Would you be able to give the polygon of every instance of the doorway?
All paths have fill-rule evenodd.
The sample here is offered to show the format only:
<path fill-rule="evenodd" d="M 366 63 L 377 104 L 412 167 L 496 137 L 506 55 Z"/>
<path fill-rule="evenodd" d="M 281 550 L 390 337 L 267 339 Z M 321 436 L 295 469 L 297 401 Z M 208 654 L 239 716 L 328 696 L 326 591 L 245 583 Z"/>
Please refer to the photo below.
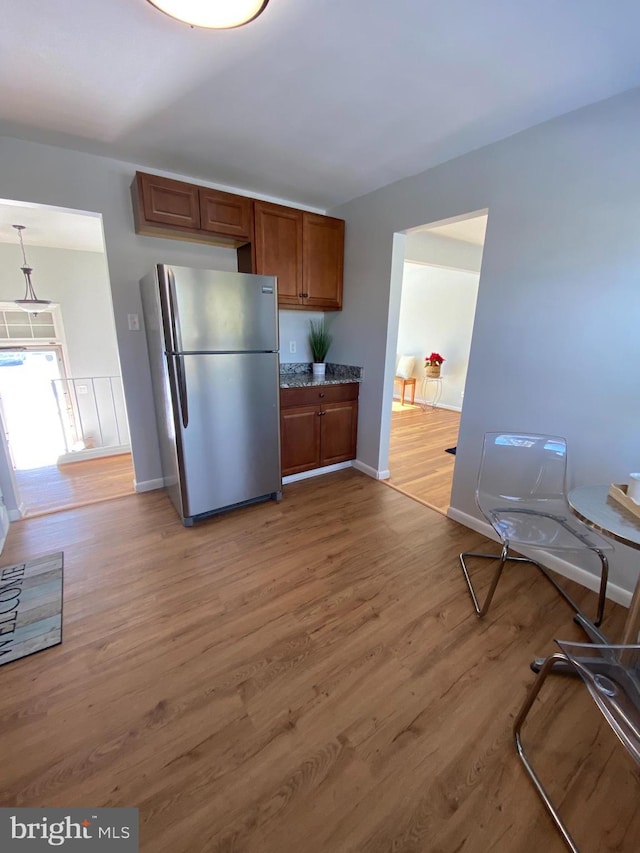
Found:
<path fill-rule="evenodd" d="M 101 215 L 9 200 L 0 200 L 0 438 L 5 446 L 0 460 L 4 499 L 12 520 L 134 493 L 134 479 Z M 37 314 L 16 302 L 25 290 L 25 266 L 29 267 L 38 298 L 49 303 Z M 14 226 L 20 225 L 26 257 L 22 253 Z"/>
<path fill-rule="evenodd" d="M 0 409 L 11 463 L 15 471 L 29 470 L 56 464 L 58 457 L 64 453 L 66 444 L 63 425 L 54 390 L 56 382 L 66 378 L 61 348 L 56 346 L 41 348 L 0 349 Z"/>
<path fill-rule="evenodd" d="M 458 435 L 487 222 L 487 211 L 481 211 L 453 221 L 434 223 L 405 231 L 402 284 L 397 327 L 397 357 L 408 356 L 414 358 L 413 376 L 416 381 L 416 397 L 414 406 L 403 405 L 393 396 L 390 426 L 389 463 L 389 485 L 446 515 L 449 507 Z M 440 379 L 426 379 L 425 360 L 432 352 L 444 357 Z"/>

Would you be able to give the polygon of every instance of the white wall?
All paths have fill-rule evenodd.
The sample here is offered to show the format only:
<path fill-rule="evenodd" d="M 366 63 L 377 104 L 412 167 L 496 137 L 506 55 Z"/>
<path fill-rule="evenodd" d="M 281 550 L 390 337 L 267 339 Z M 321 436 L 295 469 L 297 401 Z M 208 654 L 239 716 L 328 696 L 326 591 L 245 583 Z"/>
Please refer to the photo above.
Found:
<path fill-rule="evenodd" d="M 405 235 L 405 260 L 427 263 L 433 265 L 472 271 L 480 273 L 483 247 L 465 241 L 427 232 L 419 232 Z"/>
<path fill-rule="evenodd" d="M 33 246 L 26 246 L 27 258 L 33 269 L 32 279 L 37 295 L 60 304 L 72 377 L 120 375 L 114 320 L 106 259 L 103 253 Z M 24 277 L 20 269 L 23 263 L 19 245 L 0 243 L 0 301 L 22 298 L 24 291 Z"/>
<path fill-rule="evenodd" d="M 638 389 L 640 294 L 640 89 L 572 113 L 379 190 L 331 211 L 346 219 L 345 309 L 336 322 L 340 341 L 336 358 L 347 362 L 356 357 L 364 358 L 365 376 L 360 395 L 359 460 L 377 470 L 386 469 L 397 328 L 405 237 L 393 235 L 415 226 L 487 208 L 489 215 L 452 494 L 452 509 L 479 519 L 474 494 L 483 432 L 493 429 L 533 430 L 565 435 L 569 442 L 570 485 L 621 482 L 640 465 L 640 396 Z M 631 590 L 638 573 L 638 554 L 617 544 L 612 567 L 613 582 Z"/>
<path fill-rule="evenodd" d="M 404 263 L 397 347 L 398 354 L 416 356 L 416 362 L 413 375 L 417 378 L 417 396 L 422 399 L 422 384 L 425 356 L 435 350 L 446 358 L 441 371 L 442 395 L 439 402 L 441 406 L 460 410 L 466 377 L 479 279 L 478 273 L 446 269 L 411 263 Z M 427 388 L 427 400 L 434 397 L 434 387 Z"/>

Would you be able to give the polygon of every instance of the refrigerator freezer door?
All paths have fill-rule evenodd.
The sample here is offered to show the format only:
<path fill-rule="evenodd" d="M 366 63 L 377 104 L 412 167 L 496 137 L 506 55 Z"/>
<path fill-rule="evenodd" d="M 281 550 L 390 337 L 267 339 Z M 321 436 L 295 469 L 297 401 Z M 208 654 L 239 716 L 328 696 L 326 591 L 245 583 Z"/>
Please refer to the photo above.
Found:
<path fill-rule="evenodd" d="M 170 363 L 182 362 L 186 400 L 175 400 L 174 413 L 177 428 L 180 486 L 183 516 L 192 517 L 279 492 L 282 488 L 280 467 L 278 355 L 274 353 L 243 353 L 239 354 L 195 354 L 167 357 Z M 185 410 L 189 414 L 186 427 L 183 416 Z"/>
<path fill-rule="evenodd" d="M 173 351 L 199 352 L 278 351 L 277 285 L 275 277 L 159 265 L 158 270 L 168 349 Z"/>

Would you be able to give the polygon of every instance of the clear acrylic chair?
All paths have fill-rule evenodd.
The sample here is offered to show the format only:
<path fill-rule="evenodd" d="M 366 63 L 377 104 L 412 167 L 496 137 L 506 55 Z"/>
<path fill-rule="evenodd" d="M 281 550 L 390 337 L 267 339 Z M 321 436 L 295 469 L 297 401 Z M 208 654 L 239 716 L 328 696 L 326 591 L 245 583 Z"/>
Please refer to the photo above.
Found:
<path fill-rule="evenodd" d="M 581 677 L 595 703 L 609 725 L 633 759 L 640 765 L 640 645 L 617 645 L 556 641 L 561 651 L 547 658 L 534 683 L 514 723 L 514 734 L 517 752 L 529 776 L 569 849 L 578 853 L 578 848 L 531 763 L 523 747 L 521 733 L 523 724 L 546 679 L 558 662 L 566 664 Z"/>
<path fill-rule="evenodd" d="M 564 438 L 537 434 L 489 432 L 485 434 L 476 492 L 476 501 L 481 511 L 499 536 L 502 547 L 500 555 L 472 552 L 460 553 L 459 558 L 477 616 L 482 617 L 487 613 L 506 563 L 531 563 L 539 569 L 577 614 L 577 621 L 589 632 L 589 626 L 599 626 L 603 618 L 609 567 L 605 551 L 613 549 L 611 543 L 579 521 L 571 512 L 566 497 L 566 476 L 567 446 Z M 511 546 L 522 546 L 540 553 L 540 560 L 546 552 L 593 551 L 600 560 L 600 585 L 595 621 L 590 622 L 573 599 L 554 579 L 547 568 L 536 559 L 512 555 Z M 470 557 L 499 560 L 484 601 L 480 604 L 470 577 L 467 562 Z"/>

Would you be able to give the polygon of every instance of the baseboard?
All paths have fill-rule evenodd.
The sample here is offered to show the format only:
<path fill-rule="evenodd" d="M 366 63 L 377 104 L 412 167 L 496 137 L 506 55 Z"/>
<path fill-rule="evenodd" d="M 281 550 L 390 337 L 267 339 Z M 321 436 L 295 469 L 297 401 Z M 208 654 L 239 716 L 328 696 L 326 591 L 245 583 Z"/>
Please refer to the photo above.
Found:
<path fill-rule="evenodd" d="M 10 524 L 10 515 L 4 503 L 0 500 L 0 553 L 3 550 Z"/>
<path fill-rule="evenodd" d="M 544 565 L 555 572 L 595 592 L 599 591 L 599 578 L 590 572 L 575 565 L 550 552 L 546 552 Z M 448 517 L 496 542 L 499 541 L 496 533 L 488 523 L 450 506 L 447 513 Z M 607 598 L 628 608 L 630 606 L 633 592 L 609 581 L 607 588 Z M 532 549 L 517 548 L 518 552 L 528 557 L 535 559 L 539 553 Z"/>
<path fill-rule="evenodd" d="M 134 480 L 134 489 L 136 493 L 141 493 L 158 489 L 164 488 L 164 479 L 162 478 L 152 480 L 139 482 Z"/>
<path fill-rule="evenodd" d="M 314 469 L 307 471 L 285 476 L 282 480 L 283 485 L 307 479 L 340 470 L 352 467 L 352 461 L 345 461 L 347 462 L 337 463 L 332 465 Z"/>
<path fill-rule="evenodd" d="M 17 509 L 12 509 L 7 511 L 9 520 L 11 522 L 20 520 L 24 517 L 26 510 L 25 503 L 21 502 Z"/>
<path fill-rule="evenodd" d="M 416 397 L 415 403 L 421 405 L 426 406 L 429 408 L 443 409 L 457 412 L 461 413 L 463 407 L 440 403 L 434 406 L 433 406 L 431 402 L 424 400 L 420 398 Z"/>
<path fill-rule="evenodd" d="M 352 462 L 353 467 L 370 477 L 377 480 L 387 480 L 390 476 L 390 472 L 388 469 L 382 470 L 378 470 L 368 465 L 357 459 Z"/>
<path fill-rule="evenodd" d="M 92 459 L 102 458 L 111 456 L 122 455 L 126 453 L 130 453 L 131 449 L 129 445 L 92 448 L 85 449 L 60 455 L 57 460 L 57 465 L 62 465 L 75 463 Z"/>

